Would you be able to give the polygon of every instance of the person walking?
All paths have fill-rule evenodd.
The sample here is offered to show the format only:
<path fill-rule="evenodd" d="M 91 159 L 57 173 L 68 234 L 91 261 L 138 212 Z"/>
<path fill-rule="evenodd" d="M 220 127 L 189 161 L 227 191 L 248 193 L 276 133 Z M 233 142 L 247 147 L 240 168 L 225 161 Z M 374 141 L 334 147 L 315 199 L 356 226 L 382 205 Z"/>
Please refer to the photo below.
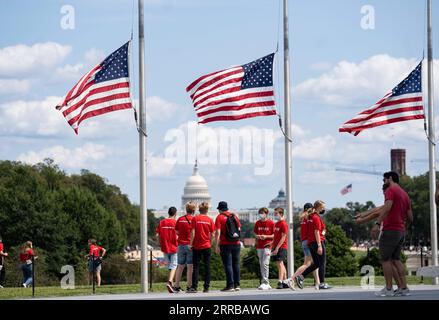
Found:
<path fill-rule="evenodd" d="M 304 277 L 318 268 L 319 279 L 320 281 L 319 289 L 330 289 L 331 287 L 325 281 L 326 255 L 325 240 L 326 228 L 324 223 L 320 216 L 325 213 L 325 202 L 318 200 L 314 203 L 313 210 L 309 216 L 311 221 L 308 226 L 308 236 L 307 243 L 312 257 L 313 263 L 300 274 L 296 275 L 294 278 L 296 284 L 301 290 L 303 287 Z"/>
<path fill-rule="evenodd" d="M 20 253 L 19 257 L 21 262 L 21 267 L 23 275 L 23 284 L 22 284 L 24 288 L 31 286 L 33 282 L 32 274 L 33 266 L 33 260 L 37 258 L 34 253 L 33 248 L 32 242 L 31 241 L 27 241 L 21 246 Z"/>
<path fill-rule="evenodd" d="M 192 226 L 190 243 L 189 247 L 193 254 L 193 264 L 192 285 L 187 291 L 187 293 L 196 293 L 197 291 L 201 259 L 203 260 L 205 272 L 204 279 L 203 292 L 208 293 L 209 291 L 211 275 L 210 267 L 211 255 L 211 245 L 215 232 L 215 226 L 213 221 L 207 214 L 209 209 L 209 205 L 206 201 L 200 204 L 199 209 L 200 214 L 194 217 L 192 221 Z"/>
<path fill-rule="evenodd" d="M 275 224 L 272 220 L 268 218 L 269 210 L 265 207 L 259 209 L 258 213 L 260 218 L 261 219 L 257 220 L 254 226 L 254 232 L 256 236 L 256 248 L 259 261 L 261 276 L 261 282 L 258 288 L 260 290 L 267 290 L 271 289 L 269 281 L 269 266 L 272 243 L 273 243 L 274 231 Z"/>
<path fill-rule="evenodd" d="M 174 293 L 173 281 L 177 267 L 177 246 L 176 223 L 176 217 L 177 209 L 174 207 L 170 207 L 168 210 L 168 218 L 162 219 L 156 229 L 156 233 L 159 239 L 160 245 L 169 271 L 168 280 L 166 287 L 167 287 L 169 293 Z"/>
<path fill-rule="evenodd" d="M 239 238 L 240 238 L 240 232 L 241 224 L 237 216 L 229 211 L 227 202 L 223 201 L 220 201 L 217 208 L 219 213 L 215 220 L 216 234 L 216 242 L 215 253 L 220 253 L 226 276 L 226 287 L 220 291 L 226 292 L 239 291 L 240 289 L 240 252 L 241 246 Z"/>
<path fill-rule="evenodd" d="M 5 257 L 9 256 L 7 255 L 9 254 L 4 251 L 4 246 L 1 235 L 0 236 L 0 289 L 5 287 L 5 277 L 6 273 L 5 266 Z"/>
<path fill-rule="evenodd" d="M 273 240 L 273 245 L 272 260 L 276 263 L 278 270 L 278 280 L 277 289 L 284 289 L 289 287 L 287 279 L 287 274 L 285 266 L 284 261 L 287 255 L 288 245 L 288 226 L 285 220 L 284 215 L 284 209 L 280 207 L 276 207 L 274 212 L 274 216 L 277 221 L 275 224 Z"/>
<path fill-rule="evenodd" d="M 399 176 L 396 172 L 390 171 L 383 174 L 383 183 L 390 185 L 385 192 L 385 201 L 378 211 L 379 215 L 376 222 L 371 232 L 373 238 L 376 238 L 380 232 L 380 225 L 383 224 L 381 235 L 379 238 L 379 245 L 380 261 L 382 266 L 386 284 L 383 289 L 375 293 L 378 296 L 384 297 L 389 296 L 410 296 L 410 291 L 407 284 L 404 266 L 400 260 L 402 248 L 405 240 L 405 230 L 407 222 L 413 222 L 413 215 L 410 198 L 407 193 L 403 190 L 399 184 Z M 392 280 L 395 268 L 397 272 L 399 282 L 398 287 L 394 292 Z"/>
<path fill-rule="evenodd" d="M 302 247 L 304 254 L 304 261 L 303 265 L 298 268 L 295 273 L 290 279 L 295 279 L 295 277 L 302 273 L 309 267 L 310 267 L 313 262 L 310 250 L 308 246 L 308 230 L 311 229 L 310 225 L 312 222 L 309 217 L 311 212 L 313 211 L 313 205 L 310 203 L 305 203 L 303 210 L 299 217 L 300 223 L 300 238 Z M 320 281 L 318 273 L 318 268 L 312 272 L 314 279 L 314 286 L 316 290 L 319 290 L 320 285 Z M 294 281 L 288 282 L 292 285 L 294 285 Z M 290 286 L 293 290 L 296 288 Z"/>
<path fill-rule="evenodd" d="M 89 253 L 86 257 L 88 260 L 88 267 L 90 283 L 94 282 L 94 276 L 96 276 L 96 281 L 97 287 L 100 287 L 101 283 L 102 258 L 106 255 L 106 249 L 98 245 L 96 239 L 89 239 L 88 242 L 89 249 Z"/>
<path fill-rule="evenodd" d="M 192 285 L 193 261 L 193 253 L 189 247 L 191 234 L 193 215 L 195 214 L 196 206 L 194 202 L 188 202 L 186 205 L 186 214 L 183 216 L 177 219 L 176 226 L 176 233 L 178 237 L 177 244 L 178 244 L 177 255 L 177 260 L 178 264 L 176 273 L 176 277 L 174 289 L 176 293 L 183 291 L 180 286 L 180 283 L 184 269 L 187 265 L 187 291 Z"/>

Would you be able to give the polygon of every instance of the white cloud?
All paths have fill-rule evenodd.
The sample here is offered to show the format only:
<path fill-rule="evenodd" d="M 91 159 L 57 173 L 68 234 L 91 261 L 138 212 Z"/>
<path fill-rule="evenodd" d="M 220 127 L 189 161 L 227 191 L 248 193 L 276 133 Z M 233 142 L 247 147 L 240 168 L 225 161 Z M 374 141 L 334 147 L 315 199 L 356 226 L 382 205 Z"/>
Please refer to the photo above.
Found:
<path fill-rule="evenodd" d="M 106 146 L 92 143 L 86 143 L 84 146 L 72 149 L 68 149 L 59 145 L 48 148 L 38 151 L 29 151 L 18 156 L 16 160 L 31 164 L 35 164 L 41 162 L 46 158 L 52 158 L 61 168 L 77 169 L 95 167 L 100 162 L 112 154 Z"/>
<path fill-rule="evenodd" d="M 85 74 L 84 66 L 82 63 L 78 63 L 74 65 L 72 65 L 68 64 L 61 67 L 56 68 L 56 70 L 54 76 L 54 80 L 60 80 L 65 81 L 74 80 L 79 81 L 79 80 L 83 75 L 84 72 Z M 73 87 L 73 82 L 72 85 Z"/>
<path fill-rule="evenodd" d="M 379 54 L 357 63 L 345 61 L 340 62 L 330 70 L 319 77 L 306 80 L 298 85 L 293 89 L 296 96 L 302 100 L 310 100 L 330 105 L 345 106 L 361 104 L 365 104 L 365 107 L 374 103 L 388 92 L 412 70 L 416 65 L 418 61 L 415 59 L 395 58 L 385 54 Z"/>
<path fill-rule="evenodd" d="M 149 154 L 147 160 L 147 175 L 150 177 L 165 177 L 170 176 L 173 170 L 176 163 L 176 161 L 162 157 Z"/>
<path fill-rule="evenodd" d="M 310 67 L 311 70 L 321 71 L 325 71 L 330 69 L 332 66 L 332 64 L 327 62 L 317 62 L 310 65 Z"/>
<path fill-rule="evenodd" d="M 71 46 L 63 45 L 53 42 L 46 42 L 44 43 L 37 43 L 31 46 L 22 44 L 1 48 L 0 49 L 0 76 L 14 76 L 31 74 L 37 71 L 43 71 L 62 62 L 71 51 Z"/>
<path fill-rule="evenodd" d="M 92 48 L 93 49 L 89 49 L 84 55 L 85 59 L 88 64 L 95 65 L 101 62 L 105 59 L 106 56 L 103 50 Z"/>
<path fill-rule="evenodd" d="M 30 82 L 29 80 L 7 79 L 0 79 L 0 95 L 15 94 L 23 94 L 28 92 L 30 88 Z"/>
<path fill-rule="evenodd" d="M 302 141 L 297 145 L 293 145 L 293 149 L 292 153 L 294 158 L 303 159 L 314 159 L 318 158 L 322 160 L 327 160 L 332 159 L 333 155 L 333 151 L 337 144 L 336 140 L 332 135 L 327 134 L 326 136 L 313 138 L 310 140 L 306 140 Z"/>
<path fill-rule="evenodd" d="M 183 108 L 174 103 L 165 100 L 157 96 L 150 96 L 152 97 L 147 97 L 146 102 L 146 121 L 148 122 L 157 121 L 161 121 L 169 119 L 173 116 L 178 109 L 183 110 Z M 138 103 L 135 104 L 138 106 Z"/>

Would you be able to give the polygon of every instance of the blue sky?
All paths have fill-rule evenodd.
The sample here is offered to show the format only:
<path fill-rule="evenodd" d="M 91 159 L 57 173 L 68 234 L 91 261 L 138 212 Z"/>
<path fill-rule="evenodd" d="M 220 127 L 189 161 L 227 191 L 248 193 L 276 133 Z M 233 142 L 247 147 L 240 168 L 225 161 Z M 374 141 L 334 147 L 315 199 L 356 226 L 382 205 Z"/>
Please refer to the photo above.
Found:
<path fill-rule="evenodd" d="M 317 1 L 290 1 L 289 13 L 290 25 L 293 144 L 293 199 L 298 206 L 321 198 L 331 207 L 342 206 L 349 201 L 382 201 L 380 176 L 335 172 L 338 166 L 384 171 L 390 168 L 390 148 L 395 147 L 407 149 L 407 170 L 410 175 L 417 175 L 428 170 L 428 161 L 413 162 L 414 159 L 427 159 L 427 143 L 422 128 L 422 121 L 412 121 L 369 130 L 356 137 L 338 133 L 338 127 L 362 110 L 376 102 L 408 74 L 422 56 L 425 45 L 425 1 L 394 0 L 384 1 L 321 0 Z M 121 188 L 133 202 L 138 203 L 138 137 L 131 111 L 122 111 L 90 119 L 82 123 L 77 137 L 54 106 L 82 75 L 129 39 L 133 20 L 132 1 L 113 0 L 101 1 L 17 1 L 2 1 L 0 20 L 0 158 L 34 163 L 51 156 L 67 173 L 77 173 L 83 168 L 96 172 Z M 145 0 L 147 126 L 149 159 L 147 192 L 149 209 L 179 204 L 186 178 L 192 173 L 193 153 L 173 164 L 165 159 L 169 148 L 176 145 L 173 134 L 182 133 L 197 119 L 184 88 L 199 76 L 234 65 L 247 63 L 274 51 L 279 39 L 280 51 L 276 56 L 275 78 L 278 110 L 283 115 L 282 81 L 282 44 L 280 0 L 236 0 L 232 1 L 194 0 Z M 271 171 L 262 175 L 255 174 L 255 167 L 261 166 L 253 157 L 250 164 L 216 164 L 214 155 L 200 160 L 200 172 L 208 182 L 213 202 L 227 200 L 234 209 L 265 206 L 285 184 L 283 142 L 275 117 L 262 117 L 233 122 L 218 122 L 198 126 L 198 133 L 206 139 L 204 145 L 228 148 L 217 137 L 231 129 L 236 133 L 252 135 L 252 144 L 240 144 L 242 157 L 263 144 L 270 151 L 263 164 L 272 162 Z M 137 6 L 136 2 L 132 55 L 134 95 L 138 97 L 137 52 Z M 361 10 L 366 4 L 374 9 L 375 29 L 363 29 L 360 24 L 365 15 Z M 63 29 L 60 24 L 65 14 L 60 11 L 67 4 L 74 8 L 74 29 Z M 439 49 L 438 27 L 434 25 L 433 41 L 435 56 Z M 349 183 L 353 183 L 353 192 L 341 197 L 340 190 Z M 439 7 L 433 6 L 433 22 L 438 21 Z M 439 62 L 435 61 L 435 77 L 438 84 Z"/>

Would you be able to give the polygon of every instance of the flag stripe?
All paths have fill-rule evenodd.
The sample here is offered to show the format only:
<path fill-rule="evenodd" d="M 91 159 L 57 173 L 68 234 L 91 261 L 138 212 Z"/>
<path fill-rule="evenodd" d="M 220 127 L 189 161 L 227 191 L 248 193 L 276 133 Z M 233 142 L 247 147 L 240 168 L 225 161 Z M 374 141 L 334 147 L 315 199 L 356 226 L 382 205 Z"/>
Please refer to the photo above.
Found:
<path fill-rule="evenodd" d="M 265 96 L 267 97 L 252 97 L 232 102 L 225 102 L 221 103 L 205 108 L 200 111 L 200 110 L 196 111 L 197 116 L 198 115 L 203 112 L 214 110 L 217 108 L 228 106 L 240 106 L 245 104 L 249 105 L 253 103 L 254 104 L 259 102 L 263 102 L 272 101 L 274 107 L 274 97 L 270 96 Z"/>
<path fill-rule="evenodd" d="M 423 105 L 404 105 L 403 107 L 399 106 L 395 108 L 384 109 L 381 111 L 368 116 L 369 117 L 359 118 L 355 118 L 347 122 L 346 122 L 345 126 L 349 128 L 349 125 L 355 125 L 360 122 L 365 122 L 372 119 L 380 117 L 384 115 L 389 115 L 399 113 L 403 113 L 408 111 L 423 110 Z"/>
<path fill-rule="evenodd" d="M 215 89 L 215 87 L 220 87 L 221 85 L 225 85 L 227 81 L 231 80 L 235 82 L 239 82 L 239 81 L 245 73 L 243 71 L 239 69 L 216 77 L 207 82 L 203 84 L 191 95 L 190 95 L 193 100 L 195 99 L 203 93 L 207 91 L 210 91 Z"/>
<path fill-rule="evenodd" d="M 247 113 L 251 114 L 269 111 L 273 110 L 274 109 L 270 106 L 259 106 L 255 107 L 251 106 L 252 107 L 248 107 L 245 109 L 234 111 L 221 111 L 211 114 L 204 116 L 199 117 L 198 116 L 199 120 L 204 120 L 208 118 L 215 118 L 221 116 L 231 117 L 235 115 L 240 116 L 241 116 Z"/>
<path fill-rule="evenodd" d="M 94 110 L 88 112 L 81 117 L 77 124 L 77 127 L 84 120 L 93 117 L 107 113 L 114 111 L 120 110 L 127 109 L 131 108 L 131 100 L 130 100 L 125 103 L 115 104 L 108 105 L 107 107 L 101 108 Z"/>
<path fill-rule="evenodd" d="M 268 111 L 258 112 L 252 113 L 248 113 L 240 115 L 220 116 L 213 117 L 209 118 L 199 121 L 199 123 L 207 123 L 215 121 L 228 121 L 239 120 L 247 118 L 255 117 L 260 116 L 265 116 L 276 115 L 276 111 L 274 110 L 270 110 Z"/>
<path fill-rule="evenodd" d="M 200 86 L 214 78 L 223 74 L 227 74 L 228 73 L 233 72 L 236 70 L 240 70 L 243 68 L 240 66 L 236 66 L 238 67 L 235 67 L 219 71 L 203 76 L 199 78 L 189 85 L 186 89 L 190 96 L 191 95 L 196 91 L 197 91 Z"/>
<path fill-rule="evenodd" d="M 223 111 L 234 111 L 246 109 L 252 107 L 270 106 L 274 106 L 275 103 L 274 100 L 268 100 L 270 101 L 256 102 L 246 104 L 234 105 L 225 106 L 210 110 L 198 113 L 197 114 L 198 117 L 202 117 L 206 115 Z"/>
<path fill-rule="evenodd" d="M 239 78 L 231 79 L 224 82 L 202 93 L 202 94 L 197 95 L 196 94 L 192 100 L 194 105 L 196 105 L 202 102 L 202 100 L 206 97 L 208 97 L 215 93 L 221 92 L 224 90 L 231 88 L 236 88 L 239 90 L 241 86 L 242 74 Z"/>

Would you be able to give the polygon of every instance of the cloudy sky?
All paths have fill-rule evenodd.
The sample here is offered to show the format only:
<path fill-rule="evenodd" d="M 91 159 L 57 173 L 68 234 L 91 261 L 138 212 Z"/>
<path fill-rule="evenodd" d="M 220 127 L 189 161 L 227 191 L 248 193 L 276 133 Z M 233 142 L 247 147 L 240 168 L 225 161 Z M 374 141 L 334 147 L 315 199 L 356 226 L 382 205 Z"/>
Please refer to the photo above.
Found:
<path fill-rule="evenodd" d="M 407 172 L 412 176 L 428 171 L 427 142 L 421 121 L 411 121 L 368 130 L 356 137 L 338 133 L 339 126 L 383 97 L 417 65 L 426 46 L 425 25 L 425 1 L 397 0 L 380 1 L 317 0 L 313 1 L 290 1 L 291 76 L 293 141 L 293 198 L 296 204 L 322 199 L 331 207 L 342 206 L 349 201 L 382 203 L 380 176 L 335 171 L 338 166 L 373 171 L 390 170 L 390 148 L 407 149 Z M 171 205 L 179 206 L 184 185 L 198 153 L 200 172 L 208 182 L 213 202 L 227 200 L 234 209 L 265 206 L 284 185 L 284 144 L 276 116 L 262 117 L 233 122 L 220 122 L 198 125 L 185 88 L 199 76 L 235 65 L 244 64 L 275 51 L 278 39 L 282 48 L 280 0 L 185 0 L 145 0 L 148 184 L 148 207 L 158 209 Z M 132 111 L 126 109 L 82 122 L 77 136 L 54 107 L 82 75 L 129 39 L 134 18 L 134 40 L 137 34 L 137 9 L 130 0 L 99 0 L 45 1 L 4 0 L 0 15 L 0 158 L 34 164 L 50 156 L 66 173 L 77 173 L 84 168 L 97 173 L 122 189 L 134 203 L 138 203 L 138 137 Z M 275 57 L 274 77 L 278 112 L 283 116 L 282 49 Z M 132 49 L 132 81 L 134 98 L 138 97 L 137 44 L 135 40 Z M 439 49 L 439 31 L 433 32 L 435 58 Z M 350 182 L 354 191 L 342 197 L 340 190 Z M 439 84 L 439 61 L 435 61 L 435 83 Z M 439 6 L 433 7 L 433 21 L 439 21 Z"/>

